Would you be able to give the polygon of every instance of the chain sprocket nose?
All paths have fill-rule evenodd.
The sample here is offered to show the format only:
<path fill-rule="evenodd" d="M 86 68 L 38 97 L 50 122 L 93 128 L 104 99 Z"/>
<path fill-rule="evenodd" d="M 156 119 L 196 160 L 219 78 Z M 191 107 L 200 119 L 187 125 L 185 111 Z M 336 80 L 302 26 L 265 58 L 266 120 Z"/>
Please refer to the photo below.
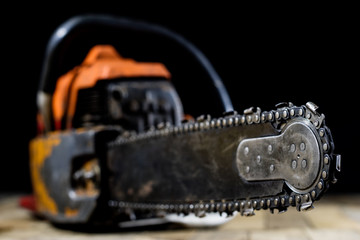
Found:
<path fill-rule="evenodd" d="M 321 149 L 319 148 L 318 139 L 315 132 L 316 131 L 308 120 L 300 118 L 295 118 L 288 122 L 283 129 L 281 134 L 277 136 L 273 136 L 245 139 L 239 143 L 236 155 L 237 166 L 241 177 L 248 181 L 277 180 L 281 179 L 285 180 L 287 185 L 295 192 L 299 193 L 303 193 L 312 187 L 318 176 L 321 163 Z"/>

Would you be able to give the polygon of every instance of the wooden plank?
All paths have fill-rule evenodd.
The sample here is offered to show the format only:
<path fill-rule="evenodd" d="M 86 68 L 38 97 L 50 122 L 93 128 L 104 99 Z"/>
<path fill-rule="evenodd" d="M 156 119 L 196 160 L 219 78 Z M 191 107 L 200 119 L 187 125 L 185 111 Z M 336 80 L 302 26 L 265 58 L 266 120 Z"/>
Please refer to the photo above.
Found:
<path fill-rule="evenodd" d="M 229 239 L 244 240 L 258 240 L 262 239 L 271 240 L 283 240 L 288 239 L 295 240 L 342 239 L 351 240 L 360 239 L 360 195 L 325 196 L 322 201 L 317 202 L 313 211 L 302 213 L 297 212 L 294 208 L 290 208 L 288 212 L 281 214 L 272 214 L 267 211 L 257 211 L 256 216 L 248 218 L 237 216 L 231 221 L 219 227 L 206 229 L 196 228 L 189 228 L 153 230 L 144 230 L 136 232 L 132 231 L 121 231 L 114 233 L 83 233 L 60 229 L 54 227 L 46 221 L 39 220 L 32 218 L 27 210 L 18 207 L 18 196 L 0 196 L 0 239 L 29 239 L 46 240 L 50 239 L 59 240 L 65 239 L 76 240 L 91 240 L 95 239 L 108 240 L 116 239 L 135 240 L 152 240 L 156 239 L 173 240 L 188 240 L 218 239 L 225 240 Z"/>

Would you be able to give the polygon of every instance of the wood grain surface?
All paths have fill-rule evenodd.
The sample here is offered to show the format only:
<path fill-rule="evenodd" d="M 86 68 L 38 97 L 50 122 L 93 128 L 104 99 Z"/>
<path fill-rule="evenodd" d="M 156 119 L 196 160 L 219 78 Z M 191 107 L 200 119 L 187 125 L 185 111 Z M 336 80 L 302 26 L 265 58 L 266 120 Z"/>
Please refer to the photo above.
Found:
<path fill-rule="evenodd" d="M 33 218 L 29 212 L 23 209 L 18 206 L 18 200 L 19 196 L 6 196 L 4 195 L 0 197 L 0 239 L 63 240 L 61 239 L 76 240 L 90 240 L 94 239 L 109 240 L 113 239 L 138 240 L 152 240 L 159 239 L 180 240 L 184 239 L 188 240 L 218 239 L 225 240 L 229 239 L 244 240 L 281 240 L 285 239 L 298 240 L 315 240 L 320 239 L 333 240 L 360 240 L 360 195 L 332 195 L 326 196 L 319 202 L 315 203 L 315 209 L 311 211 L 298 213 L 293 207 L 283 214 L 272 214 L 267 211 L 257 211 L 255 216 L 251 217 L 245 217 L 237 216 L 231 221 L 217 228 L 191 228 L 171 227 L 139 229 L 130 231 L 121 230 L 116 232 L 102 233 L 87 233 L 61 229 L 55 227 L 46 221 Z"/>

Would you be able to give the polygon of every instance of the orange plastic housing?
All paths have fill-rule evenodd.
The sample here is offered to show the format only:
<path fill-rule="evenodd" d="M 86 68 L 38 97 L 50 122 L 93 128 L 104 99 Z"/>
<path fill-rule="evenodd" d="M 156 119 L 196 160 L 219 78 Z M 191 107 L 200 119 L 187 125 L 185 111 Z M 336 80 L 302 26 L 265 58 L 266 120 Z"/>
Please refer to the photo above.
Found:
<path fill-rule="evenodd" d="M 66 116 L 66 129 L 72 128 L 72 120 L 75 114 L 77 98 L 79 90 L 93 87 L 98 81 L 124 77 L 128 78 L 135 77 L 158 77 L 170 79 L 170 73 L 162 63 L 149 63 L 137 62 L 134 60 L 121 57 L 113 47 L 109 45 L 97 45 L 92 48 L 83 62 L 80 66 L 76 67 L 58 79 L 52 102 L 52 106 L 55 130 L 59 130 L 62 129 L 62 119 Z"/>

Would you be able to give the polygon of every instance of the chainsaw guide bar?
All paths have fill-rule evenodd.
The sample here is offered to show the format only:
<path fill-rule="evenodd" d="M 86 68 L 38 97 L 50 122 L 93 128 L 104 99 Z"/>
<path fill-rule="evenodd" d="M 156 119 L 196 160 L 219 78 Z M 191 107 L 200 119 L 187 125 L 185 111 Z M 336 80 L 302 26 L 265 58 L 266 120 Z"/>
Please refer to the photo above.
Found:
<path fill-rule="evenodd" d="M 109 201 L 109 206 L 124 211 L 146 211 L 203 215 L 214 212 L 231 214 L 236 211 L 248 216 L 254 214 L 254 210 L 266 209 L 284 211 L 291 205 L 300 210 L 309 210 L 327 189 L 331 182 L 336 182 L 335 174 L 340 164 L 340 155 L 333 154 L 334 146 L 330 131 L 325 124 L 324 115 L 314 111 L 314 104 L 310 102 L 304 106 L 298 107 L 290 103 L 285 107 L 263 112 L 258 108 L 256 112 L 245 111 L 243 115 L 235 113 L 217 119 L 203 118 L 198 121 L 184 123 L 180 126 L 170 126 L 140 134 L 131 134 L 125 137 L 120 137 L 109 145 L 109 167 L 113 170 L 114 178 L 123 185 L 114 185 L 113 199 Z M 141 190 L 136 196 L 134 186 L 148 186 L 149 193 L 144 194 Z M 146 156 L 143 162 L 136 158 L 135 146 Z M 155 168 L 154 172 L 149 171 L 153 164 L 165 166 Z M 132 171 L 132 162 L 138 166 L 136 173 Z M 169 175 L 176 175 L 178 182 L 169 179 Z M 129 194 L 124 193 L 124 189 L 131 189 Z M 181 177 L 179 168 L 185 169 Z M 185 177 L 190 174 L 191 180 Z"/>

